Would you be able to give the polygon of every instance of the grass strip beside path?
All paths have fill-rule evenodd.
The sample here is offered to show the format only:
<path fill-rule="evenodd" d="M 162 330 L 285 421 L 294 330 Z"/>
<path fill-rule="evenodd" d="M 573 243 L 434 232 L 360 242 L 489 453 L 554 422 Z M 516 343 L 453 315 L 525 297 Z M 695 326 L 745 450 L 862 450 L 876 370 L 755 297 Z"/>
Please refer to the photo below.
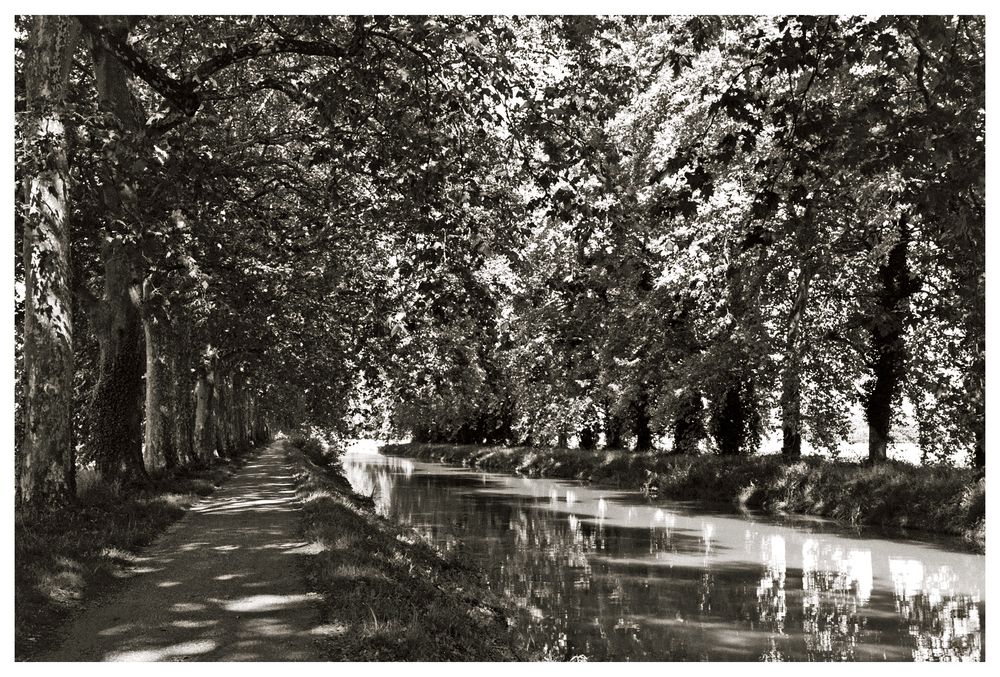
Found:
<path fill-rule="evenodd" d="M 489 471 L 568 479 L 607 484 L 679 500 L 699 500 L 779 513 L 800 513 L 835 519 L 849 524 L 912 529 L 941 534 L 962 536 L 974 549 L 985 553 L 985 477 L 976 470 L 889 462 L 877 466 L 807 457 L 791 463 L 778 456 L 724 457 L 715 455 L 685 456 L 615 450 L 604 450 L 411 443 L 385 445 L 381 450 L 387 454 L 469 466 Z"/>
<path fill-rule="evenodd" d="M 153 477 L 148 486 L 131 492 L 118 492 L 96 485 L 83 493 L 75 504 L 42 516 L 25 516 L 18 512 L 15 524 L 15 660 L 30 660 L 36 653 L 48 650 L 63 624 L 75 613 L 117 586 L 127 577 L 137 550 L 151 542 L 184 514 L 188 507 L 214 491 L 233 471 L 240 461 L 223 460 L 209 469 L 186 469 Z"/>

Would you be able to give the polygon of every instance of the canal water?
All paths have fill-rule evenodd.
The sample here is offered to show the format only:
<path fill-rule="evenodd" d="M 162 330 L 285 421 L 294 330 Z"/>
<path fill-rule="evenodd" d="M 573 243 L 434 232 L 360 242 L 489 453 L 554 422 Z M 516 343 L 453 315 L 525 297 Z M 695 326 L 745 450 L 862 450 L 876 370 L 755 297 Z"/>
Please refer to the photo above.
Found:
<path fill-rule="evenodd" d="M 961 551 L 956 542 L 881 537 L 812 519 L 733 514 L 695 504 L 647 499 L 640 494 L 567 481 L 525 478 L 377 454 L 373 445 L 357 444 L 345 455 L 343 468 L 356 491 L 373 497 L 380 513 L 414 527 L 443 550 L 473 561 L 485 571 L 491 588 L 525 609 L 531 644 L 553 658 L 601 660 L 766 660 L 877 661 L 980 660 L 984 658 L 985 557 Z"/>

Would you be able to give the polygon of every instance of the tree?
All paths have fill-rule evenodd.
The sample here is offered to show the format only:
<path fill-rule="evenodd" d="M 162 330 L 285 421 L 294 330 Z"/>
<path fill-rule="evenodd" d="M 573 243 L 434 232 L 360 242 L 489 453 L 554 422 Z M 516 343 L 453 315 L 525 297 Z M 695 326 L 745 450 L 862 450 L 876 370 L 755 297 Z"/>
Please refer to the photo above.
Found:
<path fill-rule="evenodd" d="M 25 277 L 24 364 L 24 436 L 20 462 L 18 487 L 21 504 L 33 509 L 44 509 L 69 500 L 74 494 L 74 455 L 71 409 L 72 405 L 74 356 L 69 242 L 72 205 L 67 154 L 69 73 L 79 33 L 78 27 L 72 18 L 55 17 L 35 17 L 31 30 L 29 51 L 25 69 L 27 109 L 24 116 L 24 144 L 20 161 L 31 164 L 24 185 L 24 265 Z"/>
<path fill-rule="evenodd" d="M 700 44 L 679 67 L 670 85 L 657 91 L 641 124 L 654 133 L 636 155 L 640 172 L 653 177 L 652 198 L 676 231 L 710 218 L 727 204 L 732 217 L 722 221 L 725 245 L 706 261 L 726 257 L 725 307 L 738 327 L 753 328 L 769 348 L 762 353 L 781 353 L 781 406 L 787 456 L 800 454 L 801 427 L 806 424 L 813 442 L 827 443 L 844 416 L 825 417 L 860 385 L 870 431 L 870 456 L 875 462 L 885 457 L 892 420 L 904 385 L 913 375 L 906 335 L 929 318 L 914 315 L 912 303 L 924 280 L 910 272 L 936 242 L 934 227 L 950 218 L 929 205 L 952 201 L 957 192 L 948 187 L 948 199 L 928 198 L 916 186 L 940 185 L 934 172 L 947 165 L 955 138 L 931 132 L 925 103 L 938 97 L 926 85 L 948 89 L 946 76 L 929 77 L 935 58 L 927 45 L 954 46 L 948 65 L 959 69 L 952 105 L 971 132 L 959 144 L 965 157 L 975 157 L 975 96 L 978 64 L 974 21 L 916 21 L 888 18 L 875 21 L 827 17 L 781 17 L 772 19 L 722 19 L 721 30 L 700 31 Z M 975 169 L 957 185 L 968 186 L 962 214 L 975 214 Z M 817 382 L 829 378 L 831 361 L 840 365 L 836 387 L 820 389 Z M 783 332 L 768 316 L 774 308 L 786 318 Z M 697 42 L 683 31 L 673 41 L 689 47 Z M 704 270 L 706 279 L 720 281 L 719 270 Z M 743 316 L 745 308 L 765 310 Z"/>
<path fill-rule="evenodd" d="M 15 266 L 20 317 L 17 466 L 20 501 L 43 509 L 72 497 L 74 463 L 96 463 L 104 480 L 127 490 L 151 473 L 241 452 L 280 427 L 309 424 L 347 430 L 364 410 L 386 415 L 398 430 L 429 441 L 598 445 L 693 454 L 710 447 L 726 455 L 753 453 L 772 419 L 781 426 L 783 456 L 796 460 L 807 446 L 837 452 L 859 407 L 868 423 L 870 460 L 887 457 L 904 401 L 912 404 L 925 459 L 985 462 L 984 23 L 979 17 L 142 17 L 18 18 L 15 44 L 20 256 Z"/>

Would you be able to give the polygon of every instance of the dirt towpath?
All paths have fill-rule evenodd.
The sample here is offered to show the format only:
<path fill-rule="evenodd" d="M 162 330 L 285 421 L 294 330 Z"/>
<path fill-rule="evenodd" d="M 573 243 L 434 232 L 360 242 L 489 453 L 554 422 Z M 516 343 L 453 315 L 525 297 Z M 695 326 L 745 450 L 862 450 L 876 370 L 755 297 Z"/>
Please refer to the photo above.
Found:
<path fill-rule="evenodd" d="M 325 660 L 317 643 L 319 629 L 318 595 L 309 591 L 302 577 L 300 558 L 308 551 L 298 535 L 298 510 L 292 474 L 281 441 L 272 443 L 213 494 L 191 508 L 188 514 L 140 555 L 135 576 L 93 608 L 87 609 L 67 628 L 62 645 L 39 659 L 47 661 L 234 661 L 241 660 L 272 661 Z"/>

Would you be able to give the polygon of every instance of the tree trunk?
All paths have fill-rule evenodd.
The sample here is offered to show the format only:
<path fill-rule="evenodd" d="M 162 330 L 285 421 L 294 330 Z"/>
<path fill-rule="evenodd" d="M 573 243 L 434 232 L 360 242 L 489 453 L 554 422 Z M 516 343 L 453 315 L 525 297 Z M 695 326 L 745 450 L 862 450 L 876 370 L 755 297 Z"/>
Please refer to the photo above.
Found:
<path fill-rule="evenodd" d="M 106 481 L 123 484 L 146 480 L 142 453 L 143 435 L 143 378 L 145 367 L 142 322 L 138 311 L 139 293 L 133 262 L 137 258 L 127 232 L 138 213 L 135 189 L 122 168 L 131 167 L 137 148 L 142 146 L 143 121 L 136 102 L 129 89 L 126 72 L 120 61 L 94 41 L 92 45 L 95 77 L 101 109 L 113 114 L 124 131 L 122 142 L 114 146 L 115 158 L 105 165 L 103 200 L 109 215 L 108 226 L 101 245 L 105 279 L 105 293 L 100 311 L 102 328 L 98 332 L 100 347 L 99 375 L 90 410 L 91 438 L 99 472 Z M 125 35 L 127 30 L 126 18 L 106 19 L 108 27 Z"/>
<path fill-rule="evenodd" d="M 193 393 L 191 337 L 190 327 L 185 318 L 179 318 L 174 379 L 174 416 L 173 423 L 174 447 L 180 464 L 186 465 L 196 462 L 198 458 L 194 443 L 195 402 Z"/>
<path fill-rule="evenodd" d="M 256 433 L 255 442 L 258 444 L 262 443 L 268 440 L 269 436 L 266 417 L 259 402 L 255 406 L 255 426 Z"/>
<path fill-rule="evenodd" d="M 18 471 L 19 500 L 24 507 L 43 510 L 72 500 L 75 494 L 72 428 L 74 359 L 71 309 L 69 236 L 71 211 L 64 107 L 68 86 L 68 76 L 79 31 L 77 20 L 58 16 L 35 16 L 25 70 L 28 118 L 27 138 L 32 144 L 29 155 L 33 168 L 25 182 L 24 259 L 25 278 L 23 446 Z"/>
<path fill-rule="evenodd" d="M 978 425 L 974 431 L 975 439 L 975 444 L 973 456 L 973 466 L 980 469 L 985 468 L 985 425 Z"/>
<path fill-rule="evenodd" d="M 648 412 L 648 402 L 649 398 L 645 389 L 643 389 L 635 407 L 635 420 L 634 431 L 636 439 L 634 451 L 647 451 L 653 449 L 653 433 L 651 427 L 651 421 Z"/>
<path fill-rule="evenodd" d="M 896 350 L 891 346 L 886 346 L 875 367 L 876 375 L 876 381 L 865 405 L 865 410 L 869 433 L 868 450 L 869 448 L 868 461 L 874 463 L 886 461 L 892 410 L 891 401 L 894 378 L 892 374 L 894 367 L 895 356 L 888 354 Z"/>
<path fill-rule="evenodd" d="M 196 390 L 196 415 L 194 429 L 194 445 L 195 451 L 202 463 L 209 465 L 213 464 L 215 453 L 215 406 L 214 395 L 215 389 L 214 356 L 210 353 L 198 368 Z"/>
<path fill-rule="evenodd" d="M 258 433 L 258 442 L 263 442 L 270 441 L 272 433 L 271 432 L 272 425 L 269 417 L 264 407 L 264 399 L 262 394 L 257 405 Z"/>
<path fill-rule="evenodd" d="M 734 374 L 733 380 L 718 399 L 712 403 L 710 414 L 710 428 L 720 455 L 728 456 L 751 455 L 757 451 L 760 429 L 758 404 L 751 376 Z"/>
<path fill-rule="evenodd" d="M 231 452 L 229 431 L 230 425 L 230 407 L 228 387 L 228 380 L 225 375 L 221 375 L 217 373 L 215 378 L 214 397 L 215 404 L 214 413 L 215 422 L 214 426 L 216 439 L 215 444 L 218 453 L 221 458 L 230 458 Z"/>
<path fill-rule="evenodd" d="M 969 376 L 966 380 L 966 388 L 970 402 L 971 424 L 974 442 L 972 461 L 975 468 L 985 468 L 986 414 L 985 404 L 986 394 L 986 352 L 985 329 L 985 294 L 979 294 L 974 311 L 970 313 L 967 335 L 973 337 L 973 359 Z"/>
<path fill-rule="evenodd" d="M 217 377 L 215 384 L 213 397 L 215 405 L 213 413 L 215 421 L 213 427 L 215 435 L 214 446 L 216 450 L 218 457 L 224 459 L 228 457 L 228 450 L 226 444 L 226 437 L 225 433 L 226 425 L 226 407 L 224 385 L 221 380 Z"/>
<path fill-rule="evenodd" d="M 621 418 L 610 411 L 611 407 L 606 405 L 605 408 L 605 447 L 611 449 L 620 449 L 624 446 L 622 440 L 623 424 Z"/>
<path fill-rule="evenodd" d="M 800 379 L 800 360 L 796 357 L 789 356 L 782 377 L 781 412 L 782 418 L 782 455 L 787 459 L 797 459 L 801 457 L 801 402 Z"/>
<path fill-rule="evenodd" d="M 256 399 L 248 386 L 246 397 L 246 428 L 247 432 L 248 446 L 252 447 L 259 442 L 258 436 Z"/>
<path fill-rule="evenodd" d="M 158 309 L 149 308 L 143 318 L 146 354 L 145 413 L 145 431 L 143 455 L 147 470 L 169 469 L 178 466 L 178 461 L 174 433 L 174 422 L 176 415 L 173 401 L 175 376 L 167 319 Z M 148 278 L 144 286 L 144 297 L 148 306 L 156 306 L 156 301 L 150 299 L 150 286 Z"/>
<path fill-rule="evenodd" d="M 245 390 L 245 379 L 241 371 L 235 371 L 232 378 L 233 439 L 233 449 L 235 456 L 245 453 L 249 447 L 249 435 L 246 427 L 247 417 Z"/>
<path fill-rule="evenodd" d="M 792 307 L 786 339 L 784 368 L 782 374 L 782 390 L 780 399 L 782 423 L 782 456 L 791 459 L 798 459 L 801 455 L 802 424 L 801 417 L 801 325 L 808 302 L 810 285 L 813 272 L 810 268 L 803 267 L 799 273 L 797 293 Z"/>
<path fill-rule="evenodd" d="M 672 452 L 677 454 L 694 455 L 699 454 L 699 443 L 706 435 L 704 420 L 704 408 L 701 393 L 688 390 L 681 394 L 673 424 L 673 439 Z"/>
<path fill-rule="evenodd" d="M 106 237 L 101 247 L 105 273 L 104 288 L 97 333 L 99 344 L 98 377 L 91 400 L 89 415 L 91 426 L 90 441 L 99 474 L 104 481 L 121 486 L 146 480 L 142 454 L 143 430 L 143 378 L 145 363 L 141 321 L 136 303 L 138 292 L 132 278 L 132 270 L 121 243 Z"/>
<path fill-rule="evenodd" d="M 907 253 L 910 236 L 908 223 L 904 215 L 899 222 L 898 239 L 890 251 L 886 261 L 880 265 L 878 272 L 879 287 L 877 291 L 879 306 L 876 310 L 877 316 L 870 322 L 872 379 L 865 403 L 865 412 L 869 430 L 869 463 L 883 462 L 887 456 L 893 404 L 900 390 L 905 371 L 905 354 L 904 331 L 910 312 L 908 300 L 914 288 L 907 266 Z"/>
<path fill-rule="evenodd" d="M 579 447 L 582 449 L 593 449 L 596 447 L 598 438 L 598 428 L 596 423 L 587 423 L 579 430 Z"/>

